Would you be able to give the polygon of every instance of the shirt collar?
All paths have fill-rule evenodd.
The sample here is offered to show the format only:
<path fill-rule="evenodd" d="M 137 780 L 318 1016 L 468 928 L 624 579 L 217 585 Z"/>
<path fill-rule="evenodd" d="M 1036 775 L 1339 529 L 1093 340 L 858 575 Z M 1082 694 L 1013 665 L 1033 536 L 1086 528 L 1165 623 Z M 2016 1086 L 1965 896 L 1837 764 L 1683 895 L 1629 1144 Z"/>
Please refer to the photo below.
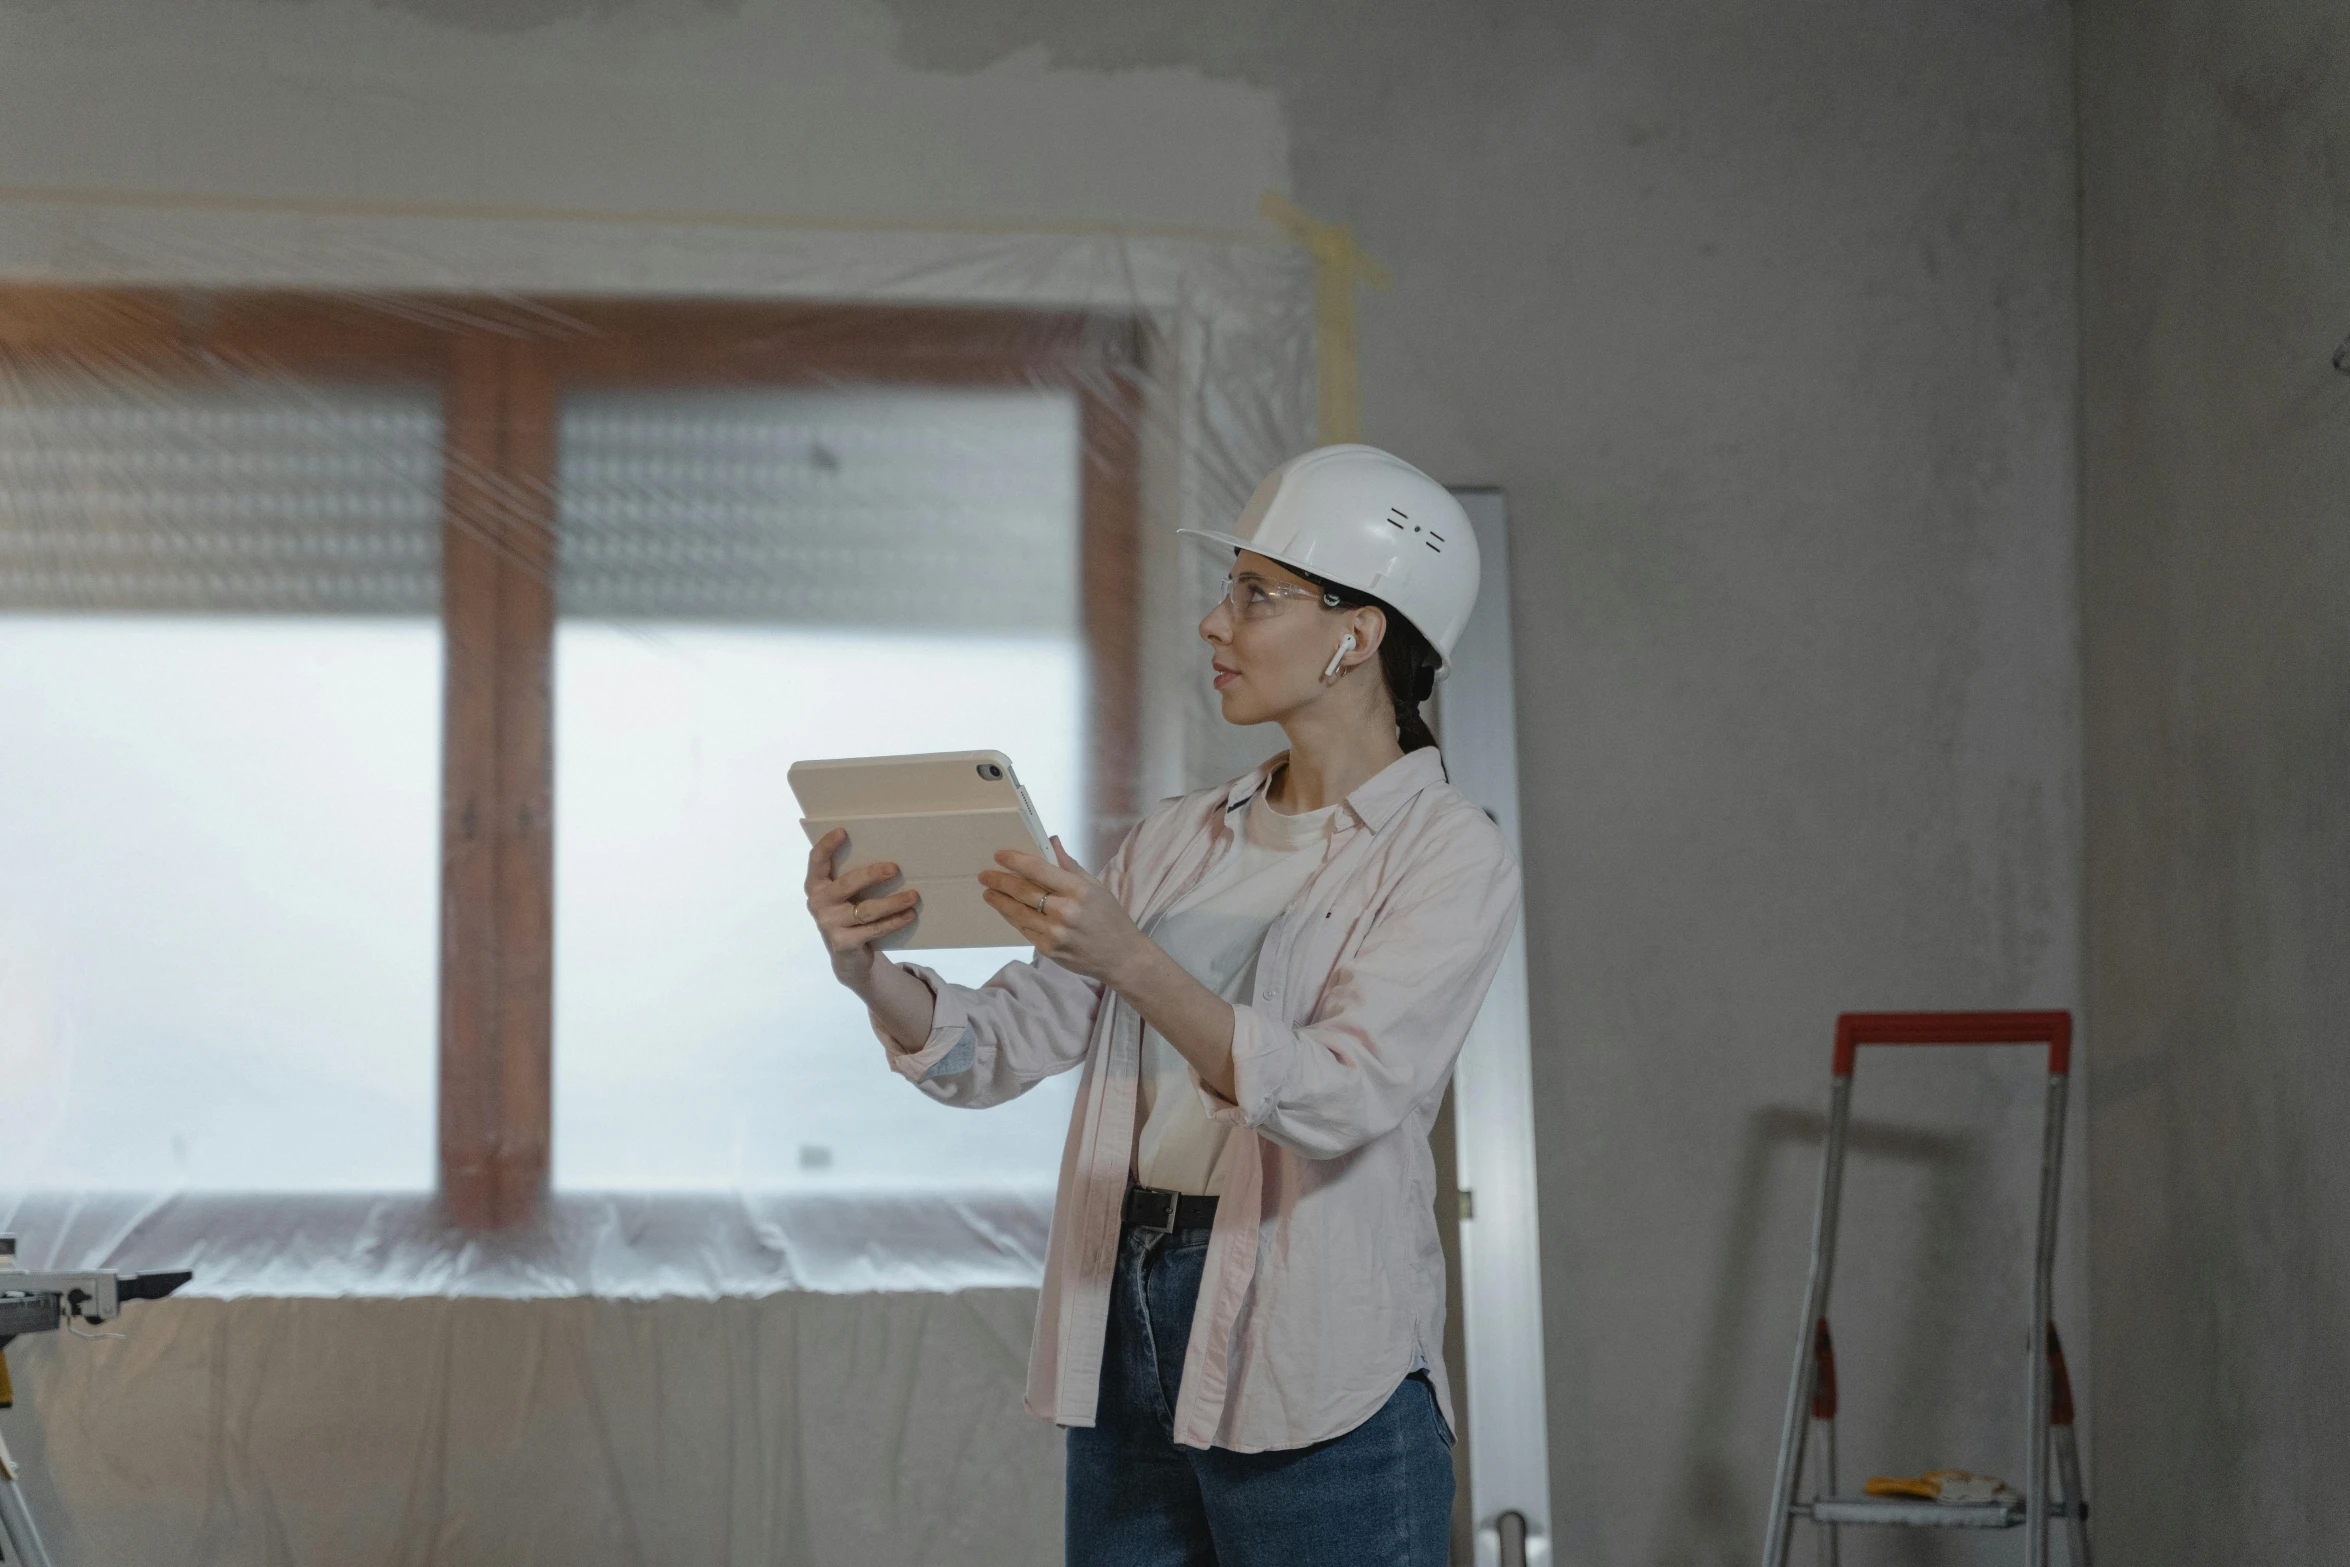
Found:
<path fill-rule="evenodd" d="M 1423 790 L 1446 778 L 1441 756 L 1436 747 L 1426 747 L 1407 753 L 1353 790 L 1343 801 L 1348 812 L 1364 827 L 1376 834 L 1384 828 L 1402 807 Z M 1289 752 L 1283 750 L 1229 787 L 1224 810 L 1227 818 L 1262 793 L 1274 772 L 1287 760 Z"/>

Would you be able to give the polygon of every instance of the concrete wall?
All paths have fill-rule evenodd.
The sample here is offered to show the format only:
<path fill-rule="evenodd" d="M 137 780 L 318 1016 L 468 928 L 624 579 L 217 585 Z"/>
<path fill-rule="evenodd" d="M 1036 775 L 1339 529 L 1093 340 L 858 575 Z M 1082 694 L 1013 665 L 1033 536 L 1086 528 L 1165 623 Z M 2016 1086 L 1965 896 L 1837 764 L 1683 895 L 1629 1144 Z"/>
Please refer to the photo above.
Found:
<path fill-rule="evenodd" d="M 2350 778 L 2350 382 L 2327 362 L 2350 329 L 2350 13 L 2323 0 L 2092 2 L 2081 12 L 2080 57 L 2084 264 L 2087 945 L 2099 1068 L 2092 1120 L 2100 1551 L 2144 1564 L 2350 1560 L 2350 1211 Z"/>
<path fill-rule="evenodd" d="M 67 6 L 0 0 L 0 179 L 6 186 L 598 210 L 770 214 L 834 223 L 1056 225 L 1121 222 L 1221 228 L 1254 221 L 1257 191 L 1283 179 L 1285 143 L 1273 95 L 1186 69 L 1115 74 L 1051 72 L 1038 54 L 955 75 L 919 70 L 892 57 L 893 23 L 870 3 L 705 4 L 692 0 L 302 0 L 94 1 Z M 66 261 L 100 272 L 117 259 L 96 244 Z"/>
<path fill-rule="evenodd" d="M 1514 510 L 1554 1488 L 1566 1562 L 1743 1561 L 1756 1546 L 1798 1298 L 1833 1014 L 1846 1007 L 2071 1005 L 2078 996 L 2070 20 L 2053 0 L 1441 4 L 1424 0 L 1109 7 L 1068 0 L 832 0 L 819 6 L 642 4 L 0 4 L 0 184 L 775 212 L 882 222 L 1248 225 L 1262 185 L 1350 223 L 1398 282 L 1364 307 L 1366 431 L 1453 481 L 1502 485 Z M 2020 1469 L 2023 1219 L 2038 1080 L 2028 1064 L 1914 1062 L 1908 1090 L 1864 1089 L 1842 1301 L 1849 1467 Z M 97 224 L 45 251 L 49 270 L 101 276 L 114 259 Z"/>

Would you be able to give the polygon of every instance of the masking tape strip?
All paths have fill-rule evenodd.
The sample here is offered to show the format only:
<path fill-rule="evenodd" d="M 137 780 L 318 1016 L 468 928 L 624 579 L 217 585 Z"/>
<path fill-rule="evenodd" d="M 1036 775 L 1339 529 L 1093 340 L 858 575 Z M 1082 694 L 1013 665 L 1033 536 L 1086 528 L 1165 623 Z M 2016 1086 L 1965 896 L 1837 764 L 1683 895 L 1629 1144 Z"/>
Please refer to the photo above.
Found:
<path fill-rule="evenodd" d="M 1360 380 L 1355 298 L 1358 281 L 1382 292 L 1393 285 L 1390 272 L 1356 245 L 1350 226 L 1318 220 L 1275 191 L 1267 190 L 1260 197 L 1260 211 L 1307 251 L 1313 260 L 1318 380 L 1319 441 L 1323 444 L 1359 441 L 1361 434 Z"/>

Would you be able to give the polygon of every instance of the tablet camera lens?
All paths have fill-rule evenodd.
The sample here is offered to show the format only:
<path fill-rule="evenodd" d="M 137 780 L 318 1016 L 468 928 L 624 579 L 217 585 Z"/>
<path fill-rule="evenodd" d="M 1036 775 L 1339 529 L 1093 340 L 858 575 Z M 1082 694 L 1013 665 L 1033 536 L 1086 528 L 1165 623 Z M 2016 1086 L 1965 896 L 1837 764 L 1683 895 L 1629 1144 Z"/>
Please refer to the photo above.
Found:
<path fill-rule="evenodd" d="M 1004 771 L 999 765 L 992 763 L 984 763 L 979 765 L 978 771 L 982 777 L 991 781 L 1003 779 Z"/>

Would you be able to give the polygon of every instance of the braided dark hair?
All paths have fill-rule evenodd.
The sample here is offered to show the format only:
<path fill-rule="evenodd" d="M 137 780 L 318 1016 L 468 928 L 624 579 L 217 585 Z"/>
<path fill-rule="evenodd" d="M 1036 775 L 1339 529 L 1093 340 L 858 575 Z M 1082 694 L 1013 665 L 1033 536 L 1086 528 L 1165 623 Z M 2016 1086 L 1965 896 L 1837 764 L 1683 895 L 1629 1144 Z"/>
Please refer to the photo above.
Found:
<path fill-rule="evenodd" d="M 1332 609 L 1378 608 L 1384 615 L 1387 629 L 1378 651 L 1384 679 L 1393 708 L 1399 745 L 1406 754 L 1438 744 L 1419 707 L 1432 694 L 1439 660 L 1433 646 L 1411 621 L 1380 598 L 1290 567 L 1292 571 L 1323 589 L 1322 604 Z"/>

